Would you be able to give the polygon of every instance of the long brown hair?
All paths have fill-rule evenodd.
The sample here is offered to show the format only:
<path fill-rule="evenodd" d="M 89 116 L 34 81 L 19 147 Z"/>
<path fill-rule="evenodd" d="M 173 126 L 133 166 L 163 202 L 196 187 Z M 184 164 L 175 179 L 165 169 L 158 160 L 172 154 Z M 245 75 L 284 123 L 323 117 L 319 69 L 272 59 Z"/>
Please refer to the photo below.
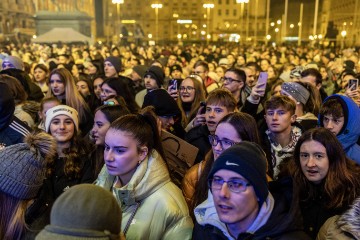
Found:
<path fill-rule="evenodd" d="M 183 127 L 186 127 L 189 122 L 195 117 L 202 101 L 205 101 L 205 91 L 201 82 L 194 77 L 190 76 L 188 77 L 186 77 L 183 81 L 186 79 L 189 79 L 194 83 L 195 93 L 194 99 L 191 105 L 191 108 L 187 118 L 186 116 L 187 116 L 184 109 L 182 105 L 181 97 L 179 95 L 178 100 L 178 105 L 182 113 L 182 115 L 184 118 L 183 120 L 182 118 L 182 123 Z"/>
<path fill-rule="evenodd" d="M 330 209 L 344 207 L 350 205 L 360 194 L 360 171 L 359 166 L 356 165 L 355 162 L 347 158 L 341 144 L 334 135 L 328 130 L 324 128 L 314 128 L 305 132 L 299 139 L 294 150 L 294 161 L 290 162 L 289 168 L 294 181 L 294 188 L 301 202 L 306 202 L 316 196 L 316 187 L 320 186 L 313 183 L 308 180 L 303 173 L 300 163 L 300 149 L 303 143 L 311 140 L 319 142 L 325 147 L 329 163 L 329 168 L 327 174 L 320 184 L 323 186 L 323 192 L 325 195 L 325 206 Z"/>
<path fill-rule="evenodd" d="M 50 73 L 49 80 L 49 82 L 52 76 L 52 75 L 57 74 L 61 80 L 64 84 L 65 88 L 65 96 L 66 102 L 65 104 L 77 110 L 79 114 L 79 119 L 80 121 L 86 119 L 86 112 L 91 112 L 89 107 L 88 105 L 80 94 L 76 87 L 75 82 L 75 81 L 72 75 L 67 69 L 63 68 L 58 68 L 60 69 L 55 69 Z M 51 88 L 48 92 L 46 96 L 49 97 L 54 97 Z M 50 87 L 50 82 L 49 85 Z"/>
<path fill-rule="evenodd" d="M 71 140 L 69 148 L 63 149 L 65 165 L 64 163 L 64 172 L 67 177 L 71 179 L 77 179 L 81 178 L 81 172 L 85 161 L 89 161 L 86 156 L 90 153 L 90 144 L 79 135 L 75 128 L 74 130 L 74 134 Z M 47 173 L 46 171 L 47 176 L 51 176 L 55 171 L 55 159 L 53 158 L 47 162 Z M 49 132 L 51 135 L 50 129 Z"/>

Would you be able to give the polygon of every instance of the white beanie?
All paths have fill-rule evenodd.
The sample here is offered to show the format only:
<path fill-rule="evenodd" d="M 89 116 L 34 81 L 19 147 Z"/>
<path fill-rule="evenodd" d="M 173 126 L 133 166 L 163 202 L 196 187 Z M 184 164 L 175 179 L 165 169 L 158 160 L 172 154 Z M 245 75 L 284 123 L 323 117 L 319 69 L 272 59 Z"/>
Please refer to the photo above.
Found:
<path fill-rule="evenodd" d="M 71 118 L 74 123 L 76 130 L 79 131 L 78 127 L 79 125 L 78 112 L 73 108 L 66 105 L 59 105 L 54 107 L 53 107 L 48 110 L 47 109 L 46 115 L 45 128 L 46 132 L 49 132 L 50 124 L 53 118 L 59 115 L 65 115 Z"/>

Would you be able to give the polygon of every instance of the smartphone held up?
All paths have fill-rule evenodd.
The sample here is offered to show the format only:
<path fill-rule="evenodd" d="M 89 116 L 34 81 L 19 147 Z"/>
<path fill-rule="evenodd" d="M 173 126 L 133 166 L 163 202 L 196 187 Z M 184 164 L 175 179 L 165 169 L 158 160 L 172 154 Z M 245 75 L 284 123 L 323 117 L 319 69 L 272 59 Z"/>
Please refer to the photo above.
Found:
<path fill-rule="evenodd" d="M 267 72 L 260 72 L 257 84 L 260 88 L 264 90 L 263 92 L 265 93 L 261 96 L 263 96 L 265 95 L 266 84 L 267 85 L 268 76 Z"/>

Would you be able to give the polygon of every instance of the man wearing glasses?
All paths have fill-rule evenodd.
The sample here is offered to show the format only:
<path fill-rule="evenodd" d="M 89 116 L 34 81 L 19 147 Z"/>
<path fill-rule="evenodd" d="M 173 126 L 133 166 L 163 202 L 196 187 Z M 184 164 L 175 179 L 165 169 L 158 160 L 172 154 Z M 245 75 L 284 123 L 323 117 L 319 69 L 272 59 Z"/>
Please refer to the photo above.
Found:
<path fill-rule="evenodd" d="M 222 79 L 223 87 L 229 90 L 232 94 L 236 100 L 238 109 L 242 112 L 247 113 L 254 117 L 258 122 L 261 117 L 257 115 L 263 110 L 262 106 L 260 103 L 261 98 L 265 93 L 265 85 L 258 83 L 252 88 L 249 88 L 246 84 L 247 79 L 246 74 L 243 70 L 235 68 L 231 68 L 226 71 L 224 76 Z"/>
<path fill-rule="evenodd" d="M 244 141 L 231 147 L 223 152 L 215 162 L 208 176 L 208 182 L 210 191 L 208 199 L 194 209 L 196 223 L 193 232 L 193 239 L 286 239 L 310 239 L 302 230 L 302 225 L 299 221 L 299 211 L 297 206 L 291 204 L 284 195 L 281 186 L 273 184 L 268 185 L 266 178 L 266 158 L 264 153 L 258 145 L 251 142 Z"/>
<path fill-rule="evenodd" d="M 205 89 L 207 94 L 208 94 L 219 87 L 219 86 L 216 81 L 211 78 L 208 76 L 209 70 L 208 64 L 205 62 L 200 60 L 196 62 L 194 66 L 193 74 L 199 75 L 201 78 L 203 83 L 204 89 Z"/>

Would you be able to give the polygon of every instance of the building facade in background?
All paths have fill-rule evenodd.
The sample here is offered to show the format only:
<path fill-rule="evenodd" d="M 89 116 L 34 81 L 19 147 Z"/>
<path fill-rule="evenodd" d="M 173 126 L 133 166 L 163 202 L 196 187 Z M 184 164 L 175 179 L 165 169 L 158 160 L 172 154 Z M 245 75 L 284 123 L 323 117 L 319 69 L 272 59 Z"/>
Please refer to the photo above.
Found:
<path fill-rule="evenodd" d="M 26 39 L 30 37 L 36 33 L 35 26 L 35 22 L 33 16 L 36 10 L 33 1 L 23 0 L 0 0 L 0 42 L 9 39 L 16 39 L 19 41 Z"/>

